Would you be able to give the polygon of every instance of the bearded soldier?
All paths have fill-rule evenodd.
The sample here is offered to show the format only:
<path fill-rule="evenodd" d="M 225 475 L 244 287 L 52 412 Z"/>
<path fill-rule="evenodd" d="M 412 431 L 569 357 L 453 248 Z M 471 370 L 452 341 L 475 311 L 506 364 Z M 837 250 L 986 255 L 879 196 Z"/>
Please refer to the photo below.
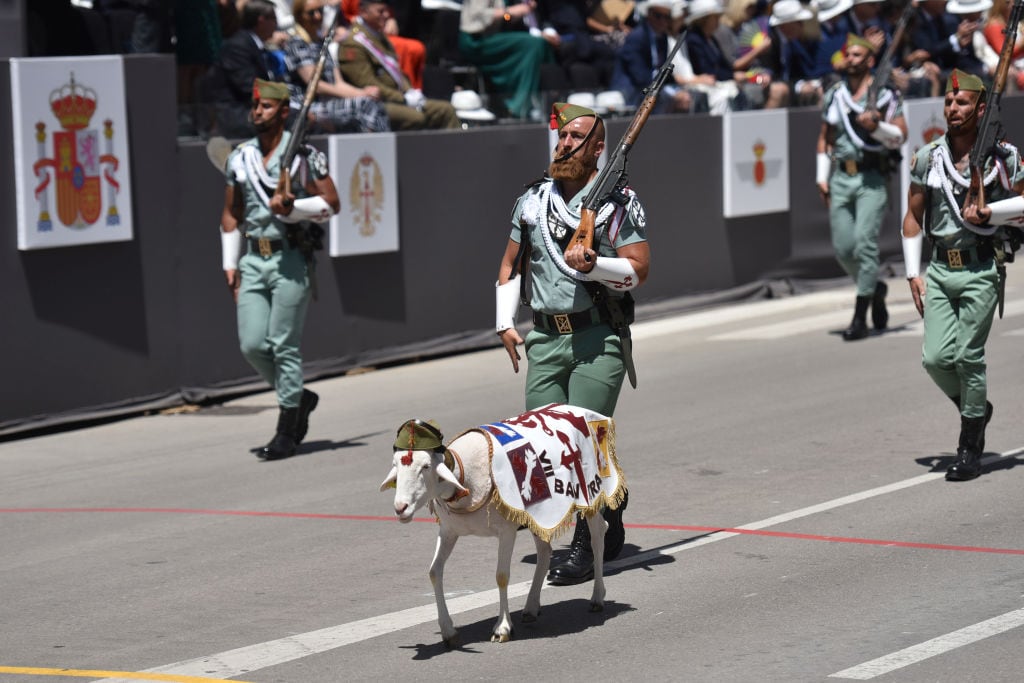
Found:
<path fill-rule="evenodd" d="M 874 64 L 874 46 L 866 39 L 849 33 L 845 48 L 847 69 L 845 79 L 832 87 L 824 96 L 822 124 L 817 144 L 816 184 L 829 212 L 832 241 L 837 261 L 856 283 L 855 309 L 851 323 L 841 336 L 848 342 L 868 337 L 866 317 L 870 306 L 873 326 L 880 331 L 888 324 L 888 312 L 885 305 L 887 286 L 879 277 L 879 257 L 878 238 L 882 220 L 888 201 L 888 181 L 892 168 L 893 153 L 906 139 L 907 132 L 899 92 L 883 86 L 879 88 L 875 108 L 868 108 L 867 98 L 872 82 L 871 70 Z M 837 168 L 832 172 L 833 159 Z"/>
<path fill-rule="evenodd" d="M 227 160 L 227 184 L 221 220 L 223 263 L 227 284 L 237 302 L 237 318 L 240 347 L 245 358 L 276 391 L 280 411 L 275 436 L 257 455 L 264 459 L 278 459 L 292 455 L 307 433 L 309 415 L 319 403 L 317 394 L 304 388 L 300 344 L 312 282 L 312 250 L 319 239 L 304 222 L 324 222 L 341 208 L 334 183 L 328 174 L 325 155 L 305 144 L 291 167 L 292 187 L 279 191 L 277 186 L 282 157 L 292 134 L 284 129 L 289 112 L 289 90 L 285 84 L 257 79 L 253 87 L 251 118 L 258 135 L 238 146 Z"/>
<path fill-rule="evenodd" d="M 984 209 L 972 203 L 960 210 L 970 183 L 969 158 L 985 108 L 985 86 L 980 78 L 955 69 L 947 80 L 944 105 L 947 134 L 918 150 L 912 161 L 908 208 L 902 228 L 906 274 L 916 308 L 924 320 L 923 366 L 937 386 L 959 408 L 961 428 L 955 462 L 946 471 L 947 480 L 970 480 L 980 475 L 980 460 L 984 450 L 985 429 L 994 411 L 987 399 L 985 346 L 1001 293 L 1002 264 L 1020 244 L 1020 227 L 1024 222 L 1024 171 L 1017 148 L 1000 141 L 1000 151 L 985 162 L 983 182 L 990 202 Z M 919 273 L 924 235 L 930 238 L 931 259 L 924 278 Z"/>
<path fill-rule="evenodd" d="M 634 383 L 627 325 L 632 319 L 632 299 L 629 292 L 647 279 L 650 253 L 645 234 L 645 212 L 634 192 L 628 188 L 598 210 L 592 250 L 576 242 L 566 251 L 580 219 L 580 206 L 598 175 L 597 163 L 605 144 L 605 122 L 588 108 L 557 102 L 552 107 L 551 125 L 559 134 L 548 174 L 518 199 L 512 214 L 513 227 L 499 271 L 497 287 L 497 331 L 516 372 L 521 358 L 516 347 L 524 342 L 514 326 L 520 299 L 520 271 L 531 282 L 534 329 L 527 335 L 526 409 L 530 410 L 552 403 L 567 403 L 612 416 L 626 371 Z M 568 560 L 552 568 L 548 579 L 555 584 L 576 584 L 594 576 L 588 525 L 578 518 Z M 605 560 L 615 559 L 625 542 L 621 515 L 627 503 L 624 499 L 617 510 L 603 510 L 609 525 L 605 541 Z"/>

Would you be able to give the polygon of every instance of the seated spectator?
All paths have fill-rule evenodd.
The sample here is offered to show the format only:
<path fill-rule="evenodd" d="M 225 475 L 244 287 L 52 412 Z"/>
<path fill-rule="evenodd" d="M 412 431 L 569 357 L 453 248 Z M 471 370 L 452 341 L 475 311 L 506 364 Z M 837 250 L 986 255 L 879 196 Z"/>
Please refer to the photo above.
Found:
<path fill-rule="evenodd" d="M 387 114 L 380 100 L 380 89 L 374 85 L 358 88 L 346 82 L 341 75 L 336 63 L 328 51 L 322 73 L 309 111 L 312 121 L 309 130 L 314 133 L 377 132 L 390 130 Z M 285 44 L 289 73 L 290 108 L 297 112 L 302 108 L 307 88 L 316 68 L 322 47 L 322 19 L 324 0 L 294 0 L 293 11 L 297 21 L 294 27 L 295 35 Z"/>
<path fill-rule="evenodd" d="M 199 121 L 199 132 L 235 137 L 249 136 L 252 132 L 249 118 L 252 96 L 252 84 L 257 78 L 267 80 L 284 80 L 275 71 L 275 62 L 265 47 L 265 43 L 278 28 L 273 4 L 267 0 L 247 0 L 240 17 L 241 28 L 223 42 L 219 56 L 211 68 L 200 80 L 198 87 L 201 101 L 212 107 L 214 121 Z"/>
<path fill-rule="evenodd" d="M 947 11 L 945 0 L 921 0 L 917 11 L 916 20 L 911 35 L 911 44 L 918 50 L 917 54 L 921 60 L 934 62 L 940 70 L 940 81 L 945 82 L 952 71 L 957 68 L 980 77 L 985 76 L 985 65 L 974 55 L 973 46 L 975 26 L 970 22 L 963 22 L 956 16 Z"/>
<path fill-rule="evenodd" d="M 799 106 L 814 106 L 820 104 L 823 94 L 821 80 L 813 78 L 814 59 L 817 49 L 816 41 L 805 38 L 804 22 L 814 19 L 813 12 L 797 0 L 777 0 L 773 6 L 769 22 L 772 44 L 766 64 L 771 71 L 774 82 L 787 84 L 790 91 L 789 102 Z"/>
<path fill-rule="evenodd" d="M 636 3 L 632 0 L 602 0 L 598 1 L 588 0 L 587 4 L 590 8 L 586 18 L 586 22 L 593 39 L 607 45 L 616 51 L 621 47 L 629 33 L 635 26 Z"/>
<path fill-rule="evenodd" d="M 723 11 L 717 0 L 693 0 L 688 7 L 687 18 L 689 29 L 685 37 L 685 48 L 696 81 L 683 83 L 702 92 L 707 96 L 709 111 L 713 114 L 721 114 L 728 110 L 746 108 L 740 95 L 739 82 L 745 81 L 745 73 L 734 69 L 733 59 L 723 50 L 718 41 L 717 36 Z"/>
<path fill-rule="evenodd" d="M 881 18 L 882 0 L 854 0 L 854 4 L 850 11 L 842 15 L 839 24 L 844 36 L 850 33 L 863 37 L 873 44 L 876 54 L 882 54 L 886 49 L 888 34 Z"/>
<path fill-rule="evenodd" d="M 992 7 L 989 11 L 988 18 L 983 28 L 984 35 L 990 47 L 999 55 L 1002 51 L 1005 39 L 1005 29 L 1009 16 L 1011 5 L 1011 0 L 994 0 Z M 1017 26 L 1018 38 L 1015 43 L 1011 57 L 1012 65 L 1008 73 L 1007 84 L 1019 91 L 1024 91 L 1024 39 L 1021 39 L 1020 34 L 1024 26 Z"/>
<path fill-rule="evenodd" d="M 385 0 L 361 0 L 359 17 L 353 23 L 349 34 L 339 46 L 339 68 L 346 81 L 361 89 L 375 85 L 384 104 L 392 130 L 460 128 L 461 124 L 451 104 L 445 101 L 426 98 L 420 89 L 412 87 L 410 80 L 401 70 L 395 50 L 384 30 L 390 14 Z"/>
<path fill-rule="evenodd" d="M 385 22 L 383 31 L 394 48 L 402 71 L 409 80 L 413 88 L 422 90 L 423 74 L 426 62 L 426 46 L 422 41 L 406 37 L 399 34 L 399 26 L 392 8 L 388 4 L 388 16 Z M 347 26 L 356 21 L 360 11 L 360 0 L 341 0 L 340 7 Z"/>
<path fill-rule="evenodd" d="M 945 10 L 959 19 L 957 39 L 960 44 L 960 61 L 968 65 L 976 65 L 979 70 L 974 72 L 962 67 L 957 67 L 981 77 L 986 83 L 990 84 L 997 68 L 999 56 L 990 46 L 983 32 L 984 14 L 992 8 L 993 0 L 949 0 Z"/>
<path fill-rule="evenodd" d="M 772 71 L 768 67 L 772 46 L 771 29 L 769 25 L 770 13 L 766 0 L 756 0 L 752 3 L 741 3 L 739 9 L 733 7 L 731 21 L 738 25 L 738 29 L 728 30 L 730 34 L 736 34 L 735 40 L 731 35 L 726 35 L 726 42 L 722 43 L 721 38 L 726 32 L 720 27 L 716 34 L 727 54 L 732 57 L 734 70 L 744 73 L 745 82 L 741 86 L 748 107 L 753 109 L 786 107 L 789 99 L 789 84 L 774 80 Z M 735 52 L 731 54 L 725 46 L 733 43 L 737 44 Z"/>
<path fill-rule="evenodd" d="M 817 17 L 820 33 L 820 39 L 814 56 L 813 77 L 821 80 L 823 90 L 827 91 L 832 85 L 841 80 L 846 69 L 846 61 L 844 49 L 848 32 L 849 20 L 846 15 L 853 6 L 853 0 L 819 0 L 817 11 Z"/>
<path fill-rule="evenodd" d="M 643 100 L 643 90 L 650 85 L 654 76 L 667 59 L 669 50 L 669 35 L 673 27 L 674 0 L 650 0 L 646 3 L 644 20 L 630 32 L 619 52 L 611 85 L 612 89 L 620 91 L 629 106 L 638 106 Z M 695 99 L 688 90 L 673 83 L 664 85 L 652 113 L 692 112 Z"/>
<path fill-rule="evenodd" d="M 615 61 L 615 49 L 606 42 L 595 40 L 589 27 L 587 0 L 538 0 L 537 14 L 540 25 L 551 28 L 559 35 L 560 41 L 555 50 L 557 61 L 568 74 L 571 87 L 576 90 L 604 90 L 609 86 Z"/>
<path fill-rule="evenodd" d="M 554 61 L 553 47 L 559 43 L 557 33 L 552 31 L 544 34 L 536 24 L 534 0 L 504 6 L 503 0 L 463 0 L 460 18 L 459 51 L 467 62 L 477 67 L 490 82 L 493 88 L 504 96 L 504 104 L 509 114 L 514 118 L 540 120 L 547 110 L 540 98 L 541 66 Z"/>

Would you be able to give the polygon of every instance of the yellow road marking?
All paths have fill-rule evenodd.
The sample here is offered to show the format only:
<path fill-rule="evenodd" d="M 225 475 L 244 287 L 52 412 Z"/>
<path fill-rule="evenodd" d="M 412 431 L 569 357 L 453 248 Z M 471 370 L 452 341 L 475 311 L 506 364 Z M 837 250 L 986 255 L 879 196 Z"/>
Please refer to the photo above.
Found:
<path fill-rule="evenodd" d="M 0 666 L 0 673 L 27 675 L 39 675 L 94 678 L 121 678 L 150 681 L 165 681 L 175 683 L 247 683 L 243 681 L 202 677 L 155 673 L 95 670 Z"/>

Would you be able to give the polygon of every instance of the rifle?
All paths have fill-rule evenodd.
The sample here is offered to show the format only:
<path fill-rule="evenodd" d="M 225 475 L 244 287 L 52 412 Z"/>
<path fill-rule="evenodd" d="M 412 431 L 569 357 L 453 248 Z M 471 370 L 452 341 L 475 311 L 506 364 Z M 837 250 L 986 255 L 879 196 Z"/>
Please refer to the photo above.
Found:
<path fill-rule="evenodd" d="M 656 104 L 658 95 L 673 68 L 672 62 L 685 37 L 685 29 L 679 35 L 673 48 L 651 84 L 643 90 L 644 98 L 626 132 L 598 175 L 594 185 L 581 204 L 581 220 L 570 241 L 569 247 L 580 243 L 586 250 L 593 247 L 594 230 L 597 213 L 606 199 L 614 194 L 619 196 L 627 181 L 626 166 L 627 156 Z M 586 261 L 591 260 L 588 254 Z"/>
<path fill-rule="evenodd" d="M 323 72 L 329 52 L 329 46 L 333 39 L 339 16 L 343 13 L 339 10 L 335 14 L 331 24 L 326 33 L 322 43 L 317 63 L 306 89 L 303 104 L 293 125 L 291 136 L 280 161 L 280 170 L 277 187 L 277 193 L 283 196 L 287 194 L 291 184 L 290 169 L 294 159 L 304 138 L 308 124 L 308 113 L 316 94 L 317 87 Z"/>
<path fill-rule="evenodd" d="M 913 0 L 907 0 L 907 3 L 900 16 L 886 49 L 881 58 L 877 63 L 872 81 L 868 88 L 867 94 L 866 111 L 876 111 L 879 92 L 887 83 L 891 75 L 892 70 L 893 58 L 900 43 L 909 21 L 915 9 Z"/>
<path fill-rule="evenodd" d="M 1001 119 L 1001 99 L 1005 89 L 1008 71 L 1010 66 L 1018 27 L 1024 15 L 1024 0 L 1014 0 L 1004 31 L 1004 42 L 1001 50 L 992 88 L 985 100 L 985 111 L 979 124 L 977 137 L 969 155 L 969 167 L 971 175 L 971 181 L 964 200 L 963 209 L 974 203 L 979 209 L 985 208 L 986 204 L 983 176 L 986 158 L 993 153 L 1004 158 L 1009 154 L 998 144 L 1005 136 Z"/>

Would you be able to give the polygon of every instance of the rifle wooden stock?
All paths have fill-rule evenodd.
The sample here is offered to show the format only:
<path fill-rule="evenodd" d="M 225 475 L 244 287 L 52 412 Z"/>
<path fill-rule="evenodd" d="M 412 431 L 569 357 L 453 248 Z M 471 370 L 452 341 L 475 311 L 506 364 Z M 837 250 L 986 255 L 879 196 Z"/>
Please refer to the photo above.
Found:
<path fill-rule="evenodd" d="M 686 32 L 684 30 L 677 38 L 673 48 L 651 84 L 644 91 L 645 97 L 616 148 L 609 156 L 608 162 L 601 170 L 591 190 L 582 202 L 581 218 L 578 226 L 571 238 L 566 251 L 577 245 L 582 245 L 585 250 L 593 249 L 594 232 L 597 214 L 600 207 L 612 192 L 625 183 L 627 156 L 657 103 L 658 96 L 673 67 L 672 62 L 684 40 Z"/>
<path fill-rule="evenodd" d="M 999 153 L 998 143 L 1004 138 L 1001 119 L 1001 99 L 1005 90 L 1008 72 L 1012 62 L 1018 27 L 1024 15 L 1024 0 L 1014 0 L 1004 31 L 1004 40 L 993 80 L 992 88 L 985 100 L 985 111 L 978 127 L 978 135 L 969 155 L 970 184 L 966 192 L 962 209 L 974 205 L 980 210 L 985 208 L 987 204 L 983 179 L 985 162 L 989 155 Z"/>

